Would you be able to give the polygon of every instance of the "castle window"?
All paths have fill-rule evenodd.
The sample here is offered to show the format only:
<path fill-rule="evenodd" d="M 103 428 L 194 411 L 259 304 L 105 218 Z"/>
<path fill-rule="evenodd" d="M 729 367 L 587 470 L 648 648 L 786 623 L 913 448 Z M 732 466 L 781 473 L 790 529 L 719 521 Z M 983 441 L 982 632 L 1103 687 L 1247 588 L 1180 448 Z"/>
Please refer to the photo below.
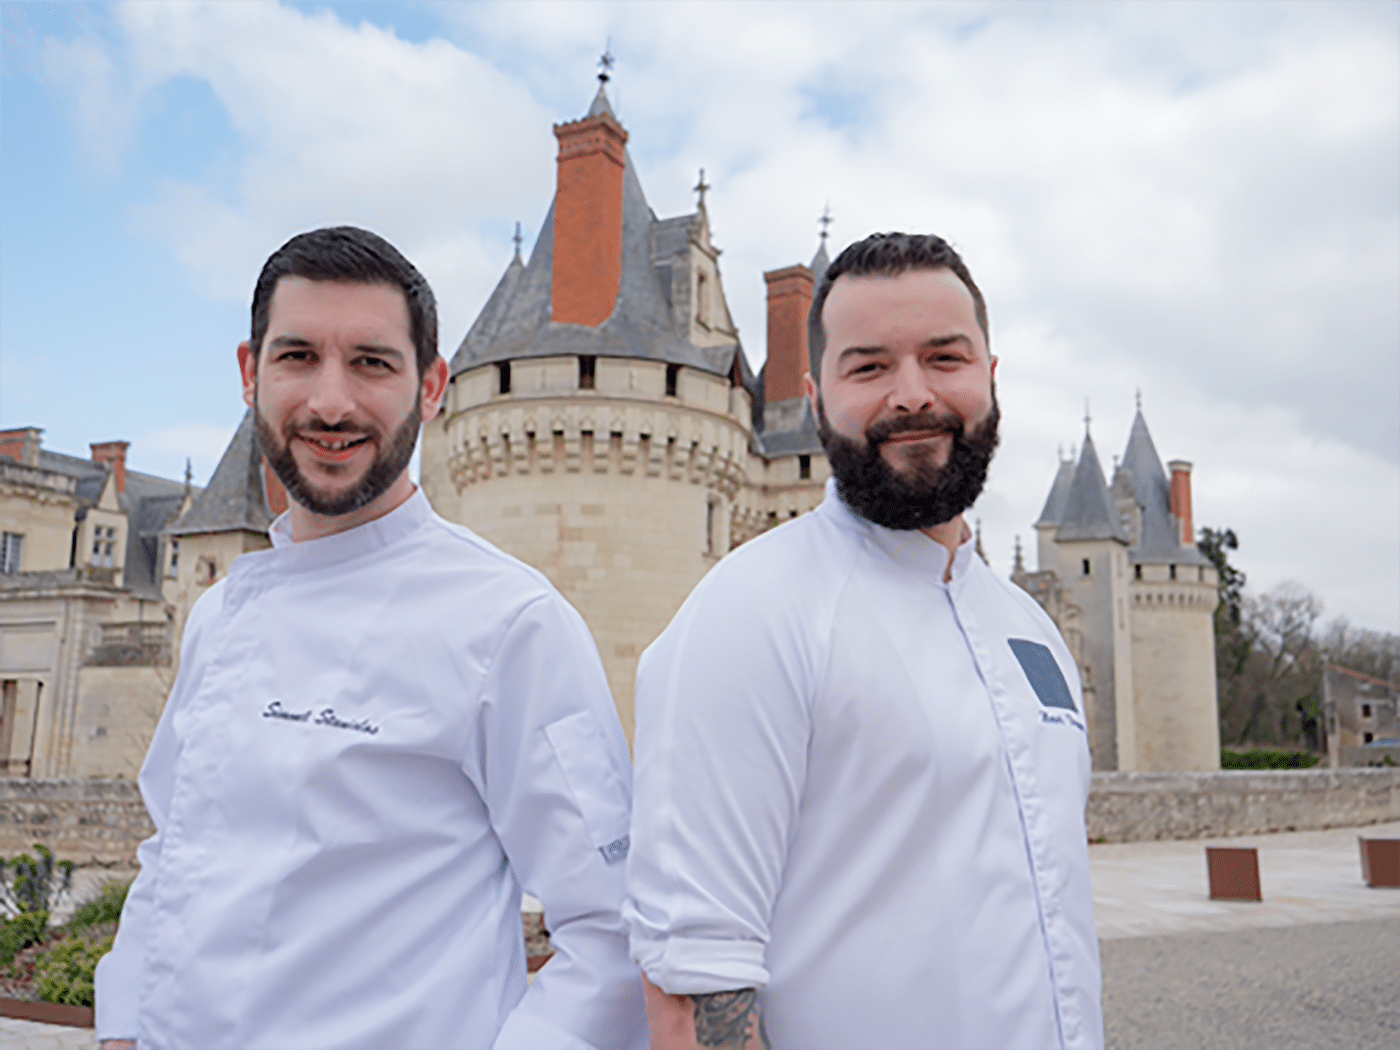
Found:
<path fill-rule="evenodd" d="M 578 357 L 579 371 L 579 389 L 595 389 L 595 377 L 596 357 L 592 355 L 582 355 Z"/>
<path fill-rule="evenodd" d="M 115 535 L 114 527 L 104 527 L 99 525 L 94 527 L 94 538 L 90 563 L 93 567 L 112 567 Z"/>
<path fill-rule="evenodd" d="M 696 319 L 698 323 L 704 327 L 709 328 L 710 308 L 710 293 L 707 276 L 704 272 L 698 272 L 697 277 L 697 287 L 696 300 L 697 304 Z"/>
<path fill-rule="evenodd" d="M 1204 582 L 1204 567 L 1198 567 L 1198 582 Z"/>
<path fill-rule="evenodd" d="M 1087 577 L 1091 575 L 1091 560 L 1086 558 L 1082 560 L 1082 575 Z"/>
<path fill-rule="evenodd" d="M 706 554 L 713 554 L 715 549 L 714 532 L 715 502 L 711 501 L 707 501 L 706 506 Z"/>
<path fill-rule="evenodd" d="M 511 392 L 511 367 L 509 361 L 504 361 L 497 364 L 498 374 L 498 394 L 506 394 Z"/>
<path fill-rule="evenodd" d="M 805 480 L 811 477 L 811 456 L 805 454 L 798 456 L 799 478 Z"/>
<path fill-rule="evenodd" d="M 9 532 L 4 532 L 0 539 L 0 572 L 7 573 L 20 572 L 23 535 Z"/>
<path fill-rule="evenodd" d="M 1372 732 L 1365 732 L 1364 735 L 1364 743 L 1368 744 L 1372 742 L 1374 738 Z"/>
<path fill-rule="evenodd" d="M 1141 564 L 1135 564 L 1134 568 L 1135 570 L 1135 579 L 1140 580 L 1142 579 L 1142 568 Z"/>
<path fill-rule="evenodd" d="M 1370 704 L 1361 704 L 1361 716 L 1364 718 L 1370 718 L 1372 713 Z"/>
<path fill-rule="evenodd" d="M 668 396 L 677 396 L 677 385 L 679 372 L 681 366 L 676 364 L 669 364 L 666 366 L 665 383 L 665 394 Z"/>
<path fill-rule="evenodd" d="M 169 549 L 169 562 L 167 571 L 167 575 L 173 578 L 178 577 L 179 541 L 175 539 L 171 539 Z"/>
<path fill-rule="evenodd" d="M 1170 580 L 1175 581 L 1177 578 L 1177 566 L 1173 564 L 1169 566 L 1169 576 Z"/>

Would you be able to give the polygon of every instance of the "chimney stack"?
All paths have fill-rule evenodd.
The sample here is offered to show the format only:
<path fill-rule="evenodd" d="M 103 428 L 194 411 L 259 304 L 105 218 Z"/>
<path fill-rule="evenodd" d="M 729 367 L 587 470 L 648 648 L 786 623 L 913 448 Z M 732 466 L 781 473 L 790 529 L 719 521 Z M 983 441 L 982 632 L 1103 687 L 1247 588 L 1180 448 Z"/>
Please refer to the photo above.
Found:
<path fill-rule="evenodd" d="M 111 463 L 114 471 L 117 489 L 119 493 L 124 491 L 126 476 L 125 455 L 130 442 L 125 441 L 108 441 L 97 443 L 90 443 L 92 461 L 98 463 Z"/>
<path fill-rule="evenodd" d="M 628 135 L 613 115 L 601 90 L 588 115 L 580 120 L 553 126 L 559 144 L 554 212 L 551 320 L 597 327 L 611 315 L 619 289 L 621 272 L 624 153 Z"/>
<path fill-rule="evenodd" d="M 1195 543 L 1192 516 L 1191 481 L 1192 463 L 1181 460 L 1172 460 L 1168 465 L 1171 474 L 1170 487 L 1170 512 L 1181 525 L 1180 541 L 1183 547 L 1193 547 Z"/>
<path fill-rule="evenodd" d="M 807 320 L 813 296 L 814 276 L 812 270 L 801 264 L 764 272 L 767 289 L 767 352 L 764 379 L 764 400 L 766 404 L 804 395 L 802 377 L 808 371 L 809 361 Z"/>
<path fill-rule="evenodd" d="M 8 456 L 24 466 L 38 467 L 42 429 L 35 427 L 19 427 L 0 430 L 0 455 Z"/>

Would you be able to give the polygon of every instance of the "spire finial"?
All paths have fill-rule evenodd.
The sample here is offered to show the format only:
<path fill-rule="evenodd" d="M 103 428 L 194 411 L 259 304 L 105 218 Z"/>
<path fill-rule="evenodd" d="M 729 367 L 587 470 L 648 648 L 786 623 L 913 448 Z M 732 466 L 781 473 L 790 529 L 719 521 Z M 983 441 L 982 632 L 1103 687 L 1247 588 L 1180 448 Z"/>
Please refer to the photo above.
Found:
<path fill-rule="evenodd" d="M 1013 575 L 1021 575 L 1024 571 L 1023 554 L 1021 541 L 1018 533 L 1015 537 L 1015 547 L 1014 570 Z"/>
<path fill-rule="evenodd" d="M 605 49 L 598 62 L 599 70 L 597 77 L 601 84 L 605 84 L 609 82 L 610 78 L 610 71 L 615 63 L 615 59 L 610 50 L 610 37 L 605 45 Z"/>
<path fill-rule="evenodd" d="M 822 228 L 820 235 L 821 246 L 825 247 L 828 235 L 828 228 L 833 220 L 830 209 L 829 201 L 825 204 L 823 212 L 818 221 Z"/>
<path fill-rule="evenodd" d="M 705 203 L 705 192 L 712 187 L 705 180 L 705 173 L 703 167 L 699 169 L 699 177 L 696 185 L 692 188 L 698 195 L 698 209 L 704 209 Z"/>
<path fill-rule="evenodd" d="M 1090 402 L 1088 398 L 1085 399 L 1085 414 L 1084 418 L 1086 439 L 1089 436 L 1091 423 Z"/>
<path fill-rule="evenodd" d="M 514 234 L 512 238 L 515 246 L 515 260 L 521 261 L 521 248 L 523 241 L 520 221 L 516 221 Z"/>
<path fill-rule="evenodd" d="M 1135 391 L 1136 407 L 1137 411 L 1141 413 L 1142 407 L 1142 393 L 1140 387 Z"/>
<path fill-rule="evenodd" d="M 184 482 L 187 493 L 192 485 L 192 468 L 191 459 L 187 456 L 184 475 Z"/>

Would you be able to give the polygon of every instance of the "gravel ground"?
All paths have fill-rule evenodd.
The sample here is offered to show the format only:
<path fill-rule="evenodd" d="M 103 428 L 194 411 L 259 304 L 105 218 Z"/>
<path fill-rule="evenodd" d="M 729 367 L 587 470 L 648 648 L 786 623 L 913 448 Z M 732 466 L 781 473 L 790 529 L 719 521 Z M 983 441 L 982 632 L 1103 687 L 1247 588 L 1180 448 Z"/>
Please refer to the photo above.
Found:
<path fill-rule="evenodd" d="M 1109 1050 L 1283 1050 L 1287 1048 L 1343 1047 L 1358 1050 L 1400 1047 L 1400 919 L 1377 920 L 1110 940 L 1102 942 L 1106 1039 Z"/>

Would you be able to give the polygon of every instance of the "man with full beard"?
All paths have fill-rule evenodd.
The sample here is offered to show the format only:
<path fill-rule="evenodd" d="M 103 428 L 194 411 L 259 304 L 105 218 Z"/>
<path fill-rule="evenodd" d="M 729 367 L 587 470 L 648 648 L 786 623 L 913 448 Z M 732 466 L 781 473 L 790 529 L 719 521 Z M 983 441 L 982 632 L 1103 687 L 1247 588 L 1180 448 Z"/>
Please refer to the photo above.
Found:
<path fill-rule="evenodd" d="M 629 757 L 597 652 L 581 619 L 541 575 L 435 514 L 407 471 L 420 426 L 437 414 L 449 373 L 437 347 L 435 297 L 418 271 L 385 240 L 363 230 L 343 226 L 296 236 L 267 260 L 254 291 L 251 338 L 237 348 L 245 399 L 255 414 L 259 444 L 290 497 L 288 511 L 270 526 L 273 549 L 241 556 L 193 608 L 182 639 L 180 671 L 142 768 L 140 790 L 158 832 L 139 848 L 141 871 L 128 896 L 115 945 L 97 973 L 97 1028 L 104 1045 L 179 1048 L 566 1048 L 644 1046 L 642 992 L 620 919 L 630 802 Z M 520 910 L 522 888 L 542 899 L 556 954 L 528 990 Z"/>
<path fill-rule="evenodd" d="M 984 299 L 957 253 L 937 236 L 874 235 L 845 249 L 823 274 L 809 318 L 810 372 L 804 381 L 834 473 L 821 507 L 746 544 L 710 571 L 639 664 L 635 788 L 627 914 L 633 957 L 644 971 L 651 1047 L 952 1048 L 1101 1047 L 1100 979 L 1084 821 L 1090 767 L 1076 667 L 1052 622 L 1026 593 L 995 576 L 977 556 L 962 514 L 979 495 L 997 440 L 998 415 Z"/>

